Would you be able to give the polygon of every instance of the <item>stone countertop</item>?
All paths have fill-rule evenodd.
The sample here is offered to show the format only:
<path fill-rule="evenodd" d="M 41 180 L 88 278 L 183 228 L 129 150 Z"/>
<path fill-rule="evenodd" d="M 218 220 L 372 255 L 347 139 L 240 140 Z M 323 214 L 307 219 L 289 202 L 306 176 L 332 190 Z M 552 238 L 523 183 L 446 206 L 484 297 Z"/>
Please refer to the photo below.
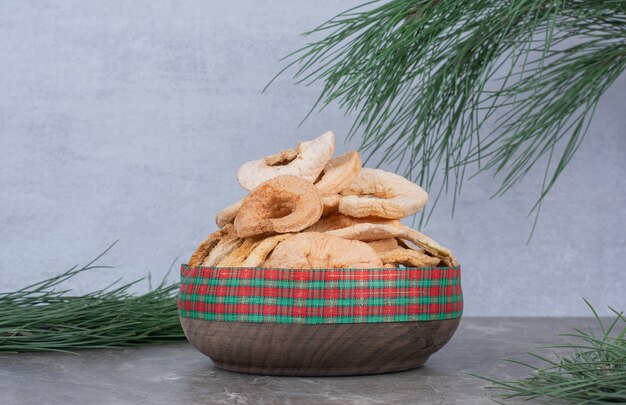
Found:
<path fill-rule="evenodd" d="M 489 398 L 491 391 L 484 389 L 485 382 L 465 373 L 472 372 L 507 379 L 525 376 L 528 369 L 500 360 L 504 358 L 529 360 L 525 352 L 536 351 L 538 346 L 566 341 L 557 334 L 571 332 L 573 328 L 595 326 L 594 319 L 570 318 L 464 318 L 452 341 L 419 369 L 405 372 L 373 376 L 345 377 L 276 377 L 239 374 L 216 369 L 209 359 L 186 343 L 180 343 L 132 349 L 80 351 L 80 355 L 53 353 L 0 354 L 0 404 L 11 404 L 269 404 L 494 404 Z"/>

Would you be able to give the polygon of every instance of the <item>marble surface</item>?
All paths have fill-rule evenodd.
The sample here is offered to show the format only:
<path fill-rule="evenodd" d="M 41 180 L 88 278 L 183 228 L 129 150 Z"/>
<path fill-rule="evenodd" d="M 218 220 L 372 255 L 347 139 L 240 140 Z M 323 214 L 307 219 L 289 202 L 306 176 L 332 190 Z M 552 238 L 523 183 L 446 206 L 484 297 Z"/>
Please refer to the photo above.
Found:
<path fill-rule="evenodd" d="M 527 359 L 524 353 L 535 350 L 538 346 L 565 340 L 557 334 L 570 332 L 575 327 L 586 327 L 594 325 L 593 319 L 572 318 L 470 318 L 463 320 L 459 329 L 449 344 L 436 354 L 420 369 L 405 372 L 375 376 L 302 378 L 298 377 L 275 377 L 239 374 L 216 369 L 210 361 L 186 343 L 181 343 L 133 349 L 81 351 L 79 355 L 48 353 L 0 355 L 0 404 L 135 404 L 139 403 L 162 404 L 443 404 L 493 404 L 483 381 L 467 374 L 471 372 L 503 378 L 522 377 L 527 369 L 501 361 L 502 358 Z"/>

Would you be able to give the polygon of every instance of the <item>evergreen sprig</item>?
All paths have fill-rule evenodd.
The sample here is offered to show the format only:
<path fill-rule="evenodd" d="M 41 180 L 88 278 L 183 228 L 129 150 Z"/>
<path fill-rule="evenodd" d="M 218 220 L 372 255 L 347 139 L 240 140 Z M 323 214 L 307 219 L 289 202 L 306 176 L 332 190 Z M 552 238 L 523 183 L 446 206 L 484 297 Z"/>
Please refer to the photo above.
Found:
<path fill-rule="evenodd" d="M 539 366 L 516 360 L 508 360 L 509 362 L 522 365 L 531 369 L 531 376 L 515 381 L 506 381 L 475 374 L 471 374 L 493 384 L 487 388 L 503 391 L 492 399 L 500 403 L 510 399 L 540 400 L 544 403 L 607 404 L 626 403 L 626 319 L 622 313 L 610 308 L 615 313 L 615 319 L 606 327 L 590 303 L 585 301 L 592 311 L 601 331 L 601 335 L 597 336 L 592 330 L 587 331 L 576 329 L 574 333 L 561 335 L 573 340 L 571 344 L 550 346 L 546 348 L 569 350 L 567 354 L 556 354 L 551 358 L 535 353 L 528 354 L 540 362 Z"/>
<path fill-rule="evenodd" d="M 144 279 L 119 286 L 115 283 L 108 287 L 79 296 L 72 295 L 70 290 L 59 288 L 62 283 L 87 271 L 108 268 L 95 264 L 112 246 L 87 265 L 80 267 L 76 266 L 58 275 L 13 292 L 0 293 L 0 352 L 56 351 L 61 352 L 71 352 L 78 349 L 123 347 L 166 342 L 185 339 L 178 317 L 177 302 L 178 284 L 165 284 L 165 278 L 157 287 L 142 295 L 136 295 L 129 292 L 129 288 Z"/>
<path fill-rule="evenodd" d="M 622 0 L 470 0 L 392 0 L 384 2 L 372 1 L 344 12 L 305 34 L 323 36 L 286 57 L 289 63 L 282 72 L 296 66 L 294 77 L 297 83 L 323 82 L 323 89 L 313 109 L 335 102 L 346 112 L 356 116 L 348 138 L 361 134 L 361 149 L 370 158 L 377 156 L 378 164 L 393 164 L 407 176 L 430 189 L 440 173 L 443 177 L 437 196 L 452 189 L 456 200 L 470 163 L 474 174 L 489 171 L 503 177 L 497 196 L 509 190 L 539 162 L 545 166 L 545 177 L 537 202 L 532 209 L 538 214 L 541 202 L 580 146 L 600 97 L 626 68 L 626 2 Z M 487 131 L 486 122 L 495 124 Z"/>

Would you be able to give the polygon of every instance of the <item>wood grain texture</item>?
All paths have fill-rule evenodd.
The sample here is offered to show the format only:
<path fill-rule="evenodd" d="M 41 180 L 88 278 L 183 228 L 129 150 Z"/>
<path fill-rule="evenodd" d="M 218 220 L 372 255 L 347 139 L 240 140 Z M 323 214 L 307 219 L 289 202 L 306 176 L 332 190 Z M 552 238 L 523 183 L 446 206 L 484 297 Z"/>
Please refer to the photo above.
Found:
<path fill-rule="evenodd" d="M 418 367 L 424 364 L 431 355 L 443 347 L 450 339 L 460 323 L 460 318 L 436 321 L 378 323 L 305 325 L 234 322 L 220 322 L 181 318 L 181 323 L 188 339 L 196 349 L 211 358 L 215 366 L 226 370 L 247 373 L 271 375 L 316 376 L 363 375 L 402 371 Z"/>

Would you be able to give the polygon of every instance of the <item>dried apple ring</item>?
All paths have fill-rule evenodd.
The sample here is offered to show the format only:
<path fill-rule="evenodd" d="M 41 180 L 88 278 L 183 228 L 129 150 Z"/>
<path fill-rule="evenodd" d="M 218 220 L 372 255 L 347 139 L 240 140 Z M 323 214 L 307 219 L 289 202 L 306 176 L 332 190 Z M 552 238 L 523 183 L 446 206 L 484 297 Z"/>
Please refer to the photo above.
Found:
<path fill-rule="evenodd" d="M 383 264 L 374 249 L 364 242 L 349 240 L 317 232 L 303 232 L 286 239 L 277 245 L 269 258 L 263 263 L 263 267 L 274 268 L 306 269 L 327 268 L 382 268 Z"/>
<path fill-rule="evenodd" d="M 395 237 L 393 238 L 405 239 L 413 243 L 432 255 L 441 259 L 449 266 L 456 266 L 457 263 L 452 252 L 427 236 L 402 224 L 380 224 L 362 223 L 339 229 L 328 231 L 327 234 L 338 236 L 344 238 L 369 242 L 374 240 Z"/>
<path fill-rule="evenodd" d="M 361 171 L 362 163 L 359 153 L 355 151 L 351 151 L 330 160 L 324 168 L 318 181 L 315 182 L 315 185 L 323 196 L 327 196 L 339 193 L 355 179 Z"/>
<path fill-rule="evenodd" d="M 333 154 L 335 146 L 335 137 L 332 131 L 329 131 L 310 141 L 303 141 L 296 148 L 283 151 L 278 154 L 245 163 L 240 167 L 237 174 L 237 178 L 241 186 L 248 191 L 252 190 L 266 181 L 281 175 L 292 175 L 301 177 L 311 182 L 315 181 L 331 158 Z"/>
<path fill-rule="evenodd" d="M 352 183 L 342 190 L 338 208 L 339 212 L 349 216 L 358 217 L 374 216 L 392 219 L 400 219 L 420 211 L 425 205 L 428 199 L 428 193 L 416 184 L 403 177 L 393 173 L 378 169 L 370 169 L 364 168 Z"/>
<path fill-rule="evenodd" d="M 286 239 L 293 234 L 279 234 L 267 238 L 262 241 L 255 247 L 243 263 L 242 266 L 245 267 L 259 267 L 264 262 L 267 257 L 280 242 Z"/>
<path fill-rule="evenodd" d="M 193 268 L 201 264 L 210 253 L 223 238 L 230 234 L 234 234 L 234 225 L 230 224 L 217 231 L 212 233 L 200 244 L 196 250 L 192 255 L 188 262 L 188 267 Z"/>
<path fill-rule="evenodd" d="M 322 216 L 324 217 L 334 213 L 338 212 L 339 201 L 341 196 L 337 194 L 333 194 L 335 195 L 323 196 L 322 195 L 323 211 Z"/>
<path fill-rule="evenodd" d="M 220 261 L 215 266 L 222 267 L 237 267 L 242 266 L 243 263 L 253 250 L 261 243 L 262 239 L 255 237 L 253 238 L 248 238 L 244 239 L 242 244 L 227 255 Z"/>
<path fill-rule="evenodd" d="M 399 220 L 394 220 L 377 217 L 356 218 L 337 213 L 332 214 L 322 218 L 304 231 L 311 232 L 326 232 L 332 230 L 343 228 L 357 224 L 364 223 L 375 223 L 396 224 L 400 224 Z"/>
<path fill-rule="evenodd" d="M 241 206 L 243 199 L 238 200 L 238 201 L 223 209 L 217 214 L 216 219 L 216 224 L 221 228 L 230 223 L 232 224 Z"/>
<path fill-rule="evenodd" d="M 439 265 L 441 261 L 439 258 L 431 256 L 419 251 L 397 247 L 393 249 L 383 252 L 379 252 L 379 256 L 384 264 L 388 264 L 392 263 L 395 265 L 399 263 L 400 264 L 411 267 L 435 267 Z"/>
<path fill-rule="evenodd" d="M 323 206 L 319 192 L 311 182 L 297 176 L 289 175 L 283 175 L 271 179 L 262 184 L 245 197 L 235 218 L 234 223 L 237 234 L 240 238 L 249 237 L 264 234 L 298 232 L 318 221 L 322 214 Z"/>
<path fill-rule="evenodd" d="M 387 238 L 372 241 L 367 243 L 380 255 L 383 251 L 384 252 L 390 251 L 398 247 L 398 241 L 394 238 Z M 385 263 L 384 259 L 382 263 Z"/>
<path fill-rule="evenodd" d="M 206 258 L 202 261 L 201 265 L 210 267 L 215 266 L 234 250 L 241 246 L 244 240 L 234 235 L 228 235 L 221 239 L 218 244 L 214 247 Z"/>

